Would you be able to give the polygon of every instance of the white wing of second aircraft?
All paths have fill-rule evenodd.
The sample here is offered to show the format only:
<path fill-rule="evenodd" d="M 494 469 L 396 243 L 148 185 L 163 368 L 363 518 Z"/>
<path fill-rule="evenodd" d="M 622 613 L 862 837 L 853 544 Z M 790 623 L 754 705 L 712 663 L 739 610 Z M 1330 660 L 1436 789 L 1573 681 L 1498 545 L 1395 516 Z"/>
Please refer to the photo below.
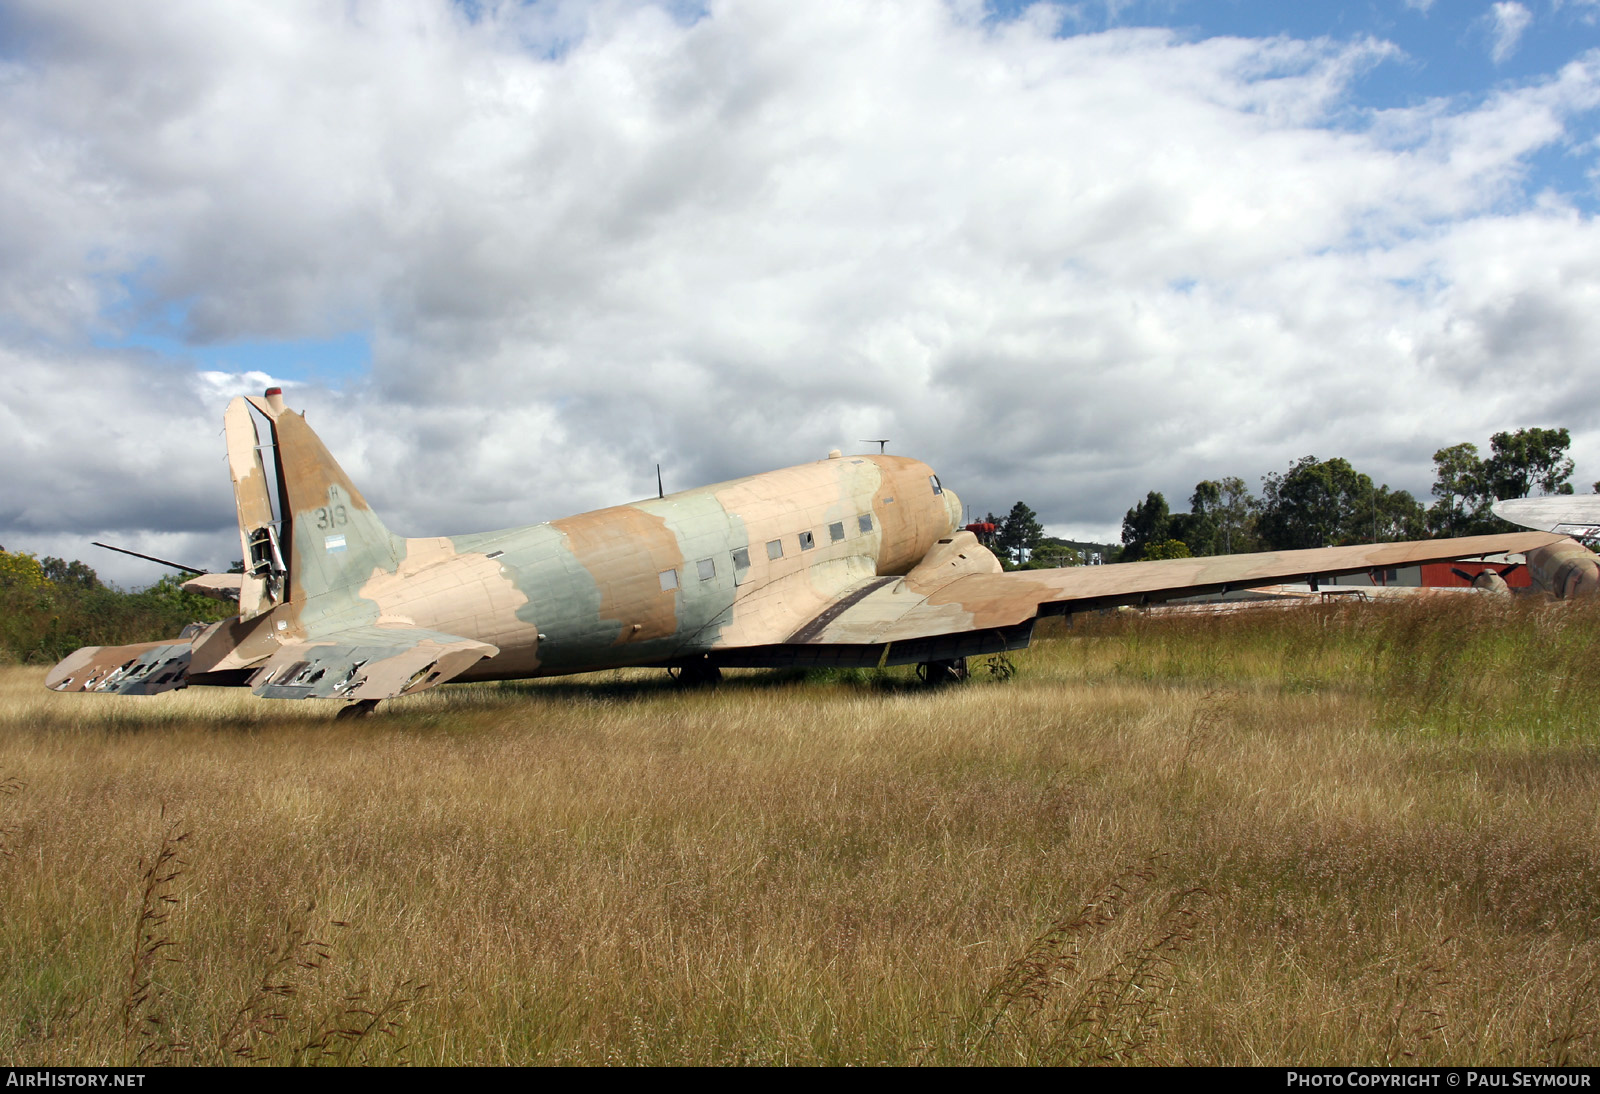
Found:
<path fill-rule="evenodd" d="M 1584 495 L 1554 495 L 1503 500 L 1493 503 L 1491 510 L 1499 518 L 1523 527 L 1585 539 L 1600 535 L 1600 494 Z"/>

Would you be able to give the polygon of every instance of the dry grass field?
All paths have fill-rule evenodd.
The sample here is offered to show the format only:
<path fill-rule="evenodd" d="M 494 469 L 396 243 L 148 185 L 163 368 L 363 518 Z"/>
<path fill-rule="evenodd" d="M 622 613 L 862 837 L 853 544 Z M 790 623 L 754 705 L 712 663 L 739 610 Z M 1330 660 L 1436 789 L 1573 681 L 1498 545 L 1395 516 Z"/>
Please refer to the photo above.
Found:
<path fill-rule="evenodd" d="M 1595 725 L 1600 614 L 1594 607 L 1463 598 L 1196 618 L 1104 616 L 1047 632 L 1003 683 L 978 664 L 970 685 L 929 692 L 899 673 L 734 674 L 715 692 L 680 692 L 654 671 L 505 686 L 446 686 L 358 722 L 331 722 L 332 707 L 200 689 L 139 700 L 48 693 L 39 667 L 0 667 L 0 1061 L 9 1064 L 211 1063 L 1078 1064 L 1595 1063 L 1600 1060 L 1600 750 Z"/>

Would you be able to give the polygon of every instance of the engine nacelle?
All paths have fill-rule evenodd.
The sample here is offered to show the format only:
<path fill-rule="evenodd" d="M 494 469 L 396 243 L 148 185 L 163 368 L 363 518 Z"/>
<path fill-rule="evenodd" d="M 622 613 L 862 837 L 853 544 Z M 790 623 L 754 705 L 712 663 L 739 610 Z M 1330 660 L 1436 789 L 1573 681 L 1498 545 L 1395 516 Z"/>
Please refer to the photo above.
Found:
<path fill-rule="evenodd" d="M 1526 563 L 1536 584 L 1561 599 L 1594 595 L 1600 591 L 1600 557 L 1573 540 L 1566 540 L 1526 553 Z"/>

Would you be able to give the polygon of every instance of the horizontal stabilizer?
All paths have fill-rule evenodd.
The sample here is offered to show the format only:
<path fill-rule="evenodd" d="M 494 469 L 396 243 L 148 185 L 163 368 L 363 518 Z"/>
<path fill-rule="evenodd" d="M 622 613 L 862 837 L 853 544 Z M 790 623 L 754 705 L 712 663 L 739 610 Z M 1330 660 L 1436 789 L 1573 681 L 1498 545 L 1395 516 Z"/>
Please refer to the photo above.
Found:
<path fill-rule="evenodd" d="M 229 573 L 223 574 L 210 573 L 197 576 L 184 581 L 180 587 L 185 591 L 228 602 L 239 602 L 245 575 Z"/>
<path fill-rule="evenodd" d="M 187 673 L 192 647 L 189 641 L 173 642 L 167 641 L 112 647 L 87 647 L 79 649 L 55 666 L 46 679 L 46 686 L 59 692 L 95 692 L 126 695 L 151 695 L 187 686 Z"/>
<path fill-rule="evenodd" d="M 259 697 L 292 699 L 323 698 L 378 700 L 414 693 L 450 680 L 483 659 L 499 653 L 497 646 L 415 627 L 373 626 L 349 629 L 282 646 L 250 679 L 249 685 Z"/>

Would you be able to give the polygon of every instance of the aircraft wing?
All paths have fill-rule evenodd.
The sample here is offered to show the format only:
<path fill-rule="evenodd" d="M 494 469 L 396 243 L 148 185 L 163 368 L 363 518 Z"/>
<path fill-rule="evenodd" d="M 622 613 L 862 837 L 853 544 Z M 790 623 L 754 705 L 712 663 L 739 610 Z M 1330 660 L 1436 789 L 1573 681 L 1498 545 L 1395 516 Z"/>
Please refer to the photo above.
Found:
<path fill-rule="evenodd" d="M 254 693 L 265 698 L 335 698 L 355 700 L 380 700 L 417 692 L 450 680 L 479 661 L 500 652 L 495 645 L 415 627 L 375 625 L 344 630 L 283 645 L 248 679 Z"/>
<path fill-rule="evenodd" d="M 790 656 L 816 663 L 847 663 L 858 658 L 824 655 L 822 647 L 881 651 L 875 663 L 898 664 L 913 659 L 966 656 L 1025 646 L 1034 620 L 1041 616 L 1297 581 L 1316 581 L 1337 575 L 1510 552 L 1526 552 L 1563 540 L 1549 533 L 1517 532 L 1499 535 L 1027 571 L 996 572 L 993 558 L 967 533 L 958 533 L 907 576 L 868 578 L 843 591 L 826 609 L 793 632 L 781 646 Z M 804 647 L 816 647 L 815 656 L 804 657 Z M 743 663 L 736 657 L 723 657 L 724 663 Z"/>
<path fill-rule="evenodd" d="M 1549 531 L 1577 538 L 1588 538 L 1600 534 L 1600 496 L 1591 495 L 1554 495 L 1503 500 L 1494 502 L 1491 507 L 1492 513 L 1501 519 L 1523 527 Z"/>

